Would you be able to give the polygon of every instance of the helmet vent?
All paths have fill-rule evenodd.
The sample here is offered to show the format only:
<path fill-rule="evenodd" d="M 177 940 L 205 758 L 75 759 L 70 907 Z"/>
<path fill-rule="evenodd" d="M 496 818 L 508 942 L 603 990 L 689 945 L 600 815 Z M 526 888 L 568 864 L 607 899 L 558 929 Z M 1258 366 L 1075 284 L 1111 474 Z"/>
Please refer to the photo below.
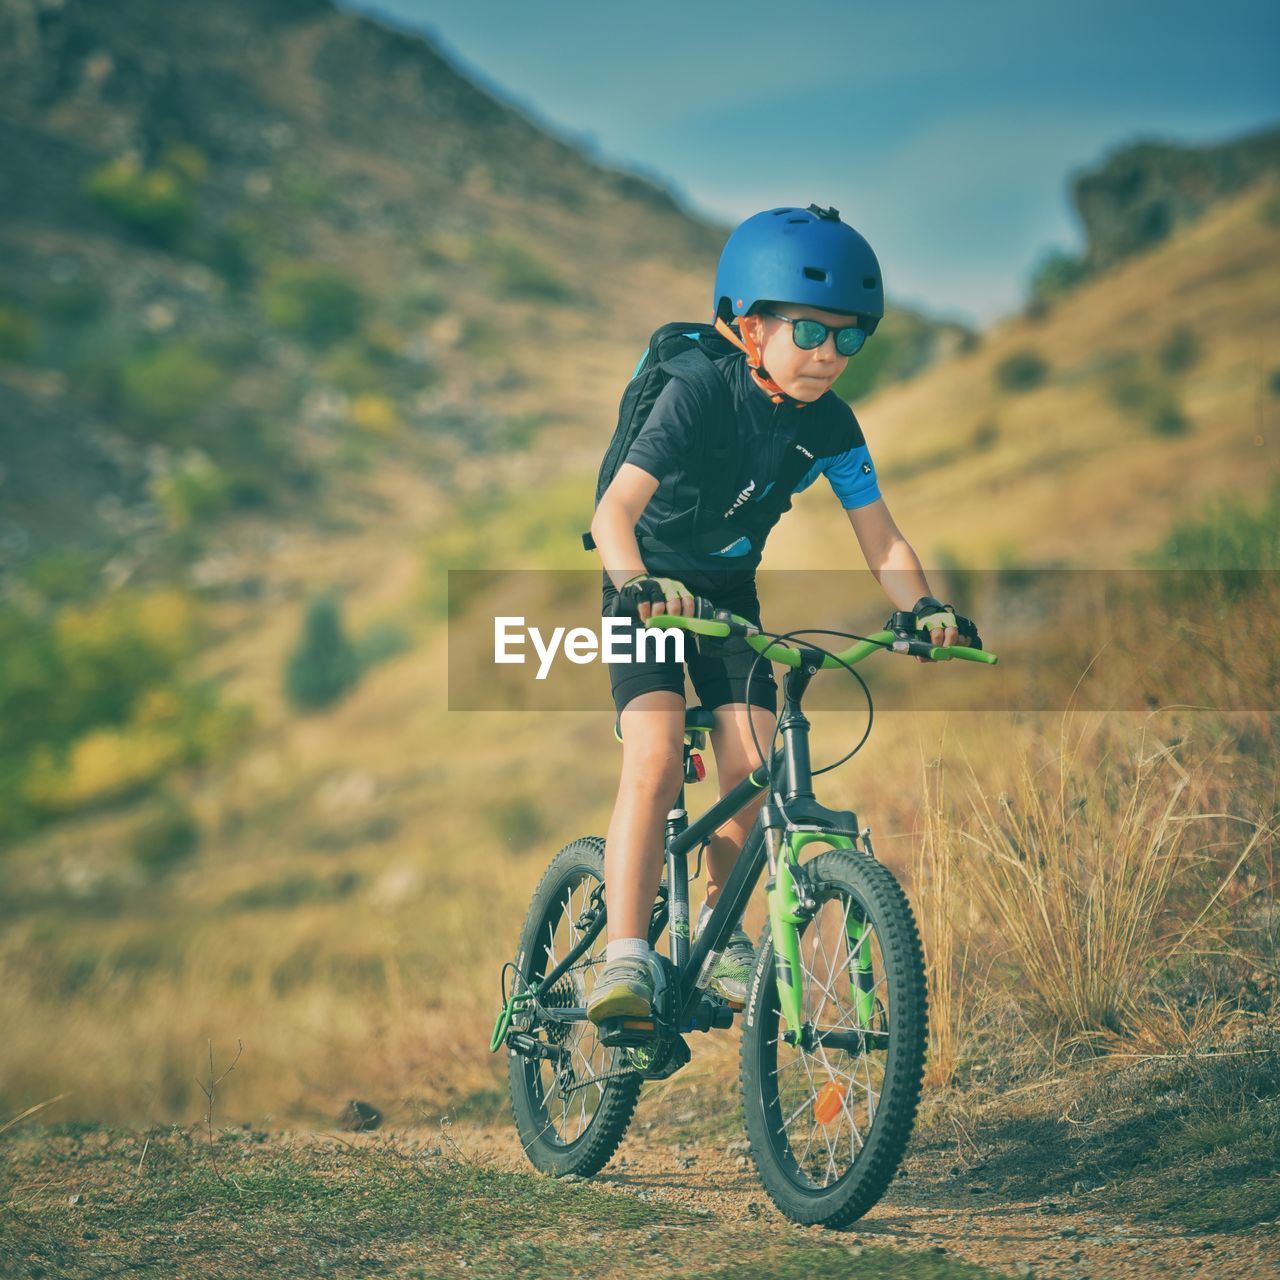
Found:
<path fill-rule="evenodd" d="M 876 278 L 867 276 L 862 280 L 863 288 L 868 290 L 875 289 L 877 285 Z"/>
<path fill-rule="evenodd" d="M 828 272 L 820 268 L 812 267 L 804 267 L 803 274 L 806 279 L 822 282 L 827 282 L 830 278 Z"/>

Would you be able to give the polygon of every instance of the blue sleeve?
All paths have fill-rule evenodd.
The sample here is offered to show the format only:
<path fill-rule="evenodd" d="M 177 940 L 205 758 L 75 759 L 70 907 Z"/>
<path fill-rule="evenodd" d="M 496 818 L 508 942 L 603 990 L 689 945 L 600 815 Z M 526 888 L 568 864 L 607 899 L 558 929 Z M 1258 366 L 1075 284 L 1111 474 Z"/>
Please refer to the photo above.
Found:
<path fill-rule="evenodd" d="M 840 454 L 818 460 L 795 487 L 797 493 L 809 487 L 821 474 L 825 474 L 842 507 L 848 510 L 867 506 L 881 497 L 874 467 L 866 444 L 853 447 Z"/>

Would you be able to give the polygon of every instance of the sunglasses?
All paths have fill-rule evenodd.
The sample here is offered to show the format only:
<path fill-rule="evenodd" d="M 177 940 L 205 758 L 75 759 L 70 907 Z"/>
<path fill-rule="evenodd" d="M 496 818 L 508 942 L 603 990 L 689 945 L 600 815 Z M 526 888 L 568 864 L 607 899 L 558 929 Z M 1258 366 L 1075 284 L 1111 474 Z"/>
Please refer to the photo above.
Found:
<path fill-rule="evenodd" d="M 819 321 L 807 318 L 799 319 L 788 317 L 771 311 L 765 313 L 792 325 L 793 341 L 798 348 L 806 350 L 816 349 L 825 343 L 828 334 L 834 334 L 836 351 L 841 355 L 847 357 L 854 355 L 861 349 L 867 338 L 867 332 L 860 327 L 852 326 L 835 329 Z"/>

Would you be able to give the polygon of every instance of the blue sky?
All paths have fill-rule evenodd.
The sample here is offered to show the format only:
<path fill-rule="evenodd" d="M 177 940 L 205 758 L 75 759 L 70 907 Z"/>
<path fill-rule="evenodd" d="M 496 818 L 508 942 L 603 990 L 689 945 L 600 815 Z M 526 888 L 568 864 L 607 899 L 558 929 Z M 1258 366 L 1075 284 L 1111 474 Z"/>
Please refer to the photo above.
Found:
<path fill-rule="evenodd" d="M 1077 247 L 1081 239 L 1067 200 L 1067 176 L 1138 136 L 1188 141 L 1216 140 L 1280 121 L 1280 6 L 1273 0 L 1075 0 L 918 0 L 910 4 L 848 0 L 784 7 L 775 0 L 687 0 L 628 5 L 570 0 L 345 0 L 345 4 L 426 34 L 473 79 L 609 161 L 659 176 L 693 209 L 729 224 L 779 204 L 834 204 L 877 248 L 891 299 L 985 322 L 1019 305 L 1031 267 L 1049 246 Z"/>

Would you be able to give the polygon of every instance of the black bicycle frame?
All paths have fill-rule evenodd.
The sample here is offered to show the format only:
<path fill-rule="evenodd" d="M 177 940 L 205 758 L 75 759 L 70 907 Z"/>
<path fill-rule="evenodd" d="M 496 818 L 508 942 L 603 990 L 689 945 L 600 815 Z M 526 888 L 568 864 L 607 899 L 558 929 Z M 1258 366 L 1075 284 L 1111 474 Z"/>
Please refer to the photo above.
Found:
<path fill-rule="evenodd" d="M 665 845 L 671 959 L 679 978 L 676 1006 L 678 1026 L 688 1024 L 707 984 L 709 972 L 739 922 L 769 858 L 766 832 L 790 829 L 826 830 L 854 837 L 859 832 L 855 813 L 827 809 L 814 799 L 808 737 L 811 724 L 802 712 L 802 698 L 812 677 L 821 668 L 822 653 L 801 648 L 802 662 L 784 677 L 784 707 L 777 727 L 783 741 L 773 755 L 774 797 L 758 813 L 731 872 L 698 939 L 690 945 L 688 925 L 688 854 L 708 841 L 717 830 L 769 788 L 769 771 L 762 763 L 692 823 L 688 822 L 683 784 L 667 819 Z M 541 981 L 542 989 L 551 988 L 590 946 L 606 923 L 603 904 L 579 941 Z M 586 1010 L 564 1009 L 551 1013 L 560 1020 L 581 1020 Z"/>

